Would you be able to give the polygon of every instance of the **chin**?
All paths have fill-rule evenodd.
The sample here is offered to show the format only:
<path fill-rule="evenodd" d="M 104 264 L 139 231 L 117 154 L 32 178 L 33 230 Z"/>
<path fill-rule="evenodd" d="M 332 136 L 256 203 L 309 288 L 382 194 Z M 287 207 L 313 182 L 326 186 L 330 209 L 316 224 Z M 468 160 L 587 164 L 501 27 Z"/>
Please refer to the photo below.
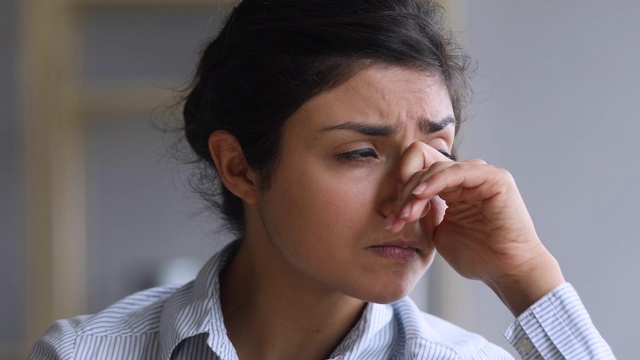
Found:
<path fill-rule="evenodd" d="M 375 278 L 370 279 L 369 286 L 365 291 L 364 296 L 358 298 L 365 301 L 383 304 L 387 304 L 395 302 L 407 296 L 414 289 L 418 282 L 426 273 L 431 264 L 432 256 L 428 260 L 427 264 L 414 267 L 410 269 L 405 269 L 398 271 L 387 271 L 382 274 L 378 274 Z"/>
<path fill-rule="evenodd" d="M 368 292 L 365 296 L 358 297 L 365 301 L 382 304 L 387 304 L 395 302 L 407 296 L 413 289 L 417 283 L 419 276 L 414 280 L 397 280 L 390 283 L 389 281 L 385 282 L 380 282 L 373 290 Z"/>

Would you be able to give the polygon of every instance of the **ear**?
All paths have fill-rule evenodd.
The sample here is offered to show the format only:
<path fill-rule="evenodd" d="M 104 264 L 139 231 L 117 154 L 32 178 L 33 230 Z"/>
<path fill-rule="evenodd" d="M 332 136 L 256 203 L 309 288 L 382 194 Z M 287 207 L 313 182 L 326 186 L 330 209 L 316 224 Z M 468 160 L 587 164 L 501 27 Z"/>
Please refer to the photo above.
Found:
<path fill-rule="evenodd" d="M 209 151 L 215 164 L 222 182 L 227 189 L 245 202 L 251 204 L 256 204 L 258 196 L 257 179 L 255 172 L 248 166 L 241 147 L 237 139 L 231 134 L 225 131 L 215 131 L 210 136 L 208 142 Z"/>

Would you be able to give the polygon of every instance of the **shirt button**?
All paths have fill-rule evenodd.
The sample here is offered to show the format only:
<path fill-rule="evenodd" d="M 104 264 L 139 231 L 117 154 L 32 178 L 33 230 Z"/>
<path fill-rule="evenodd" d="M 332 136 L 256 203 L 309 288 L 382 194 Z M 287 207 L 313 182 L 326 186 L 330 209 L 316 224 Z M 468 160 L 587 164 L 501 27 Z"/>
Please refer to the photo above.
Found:
<path fill-rule="evenodd" d="M 533 348 L 533 344 L 530 339 L 529 337 L 525 336 L 525 337 L 519 340 L 516 345 L 516 349 L 521 356 L 523 357 L 527 355 Z"/>

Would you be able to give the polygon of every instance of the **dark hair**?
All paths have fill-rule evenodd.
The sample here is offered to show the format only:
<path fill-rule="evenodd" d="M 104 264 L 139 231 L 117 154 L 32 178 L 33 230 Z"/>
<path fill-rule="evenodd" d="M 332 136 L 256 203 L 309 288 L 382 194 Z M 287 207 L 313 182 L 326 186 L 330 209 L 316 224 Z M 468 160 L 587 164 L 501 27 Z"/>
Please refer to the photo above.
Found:
<path fill-rule="evenodd" d="M 374 64 L 406 67 L 426 71 L 442 77 L 448 89 L 458 127 L 464 119 L 463 110 L 469 95 L 468 76 L 468 59 L 444 24 L 443 9 L 433 3 L 425 4 L 417 0 L 243 0 L 230 14 L 223 28 L 204 50 L 183 109 L 185 135 L 200 164 L 194 186 L 207 202 L 217 208 L 234 231 L 241 235 L 244 229 L 244 212 L 242 202 L 220 183 L 208 147 L 208 138 L 214 131 L 223 130 L 235 135 L 242 148 L 248 165 L 260 175 L 260 189 L 266 189 L 273 170 L 277 164 L 281 132 L 284 122 L 310 98 L 345 82 L 359 71 Z"/>

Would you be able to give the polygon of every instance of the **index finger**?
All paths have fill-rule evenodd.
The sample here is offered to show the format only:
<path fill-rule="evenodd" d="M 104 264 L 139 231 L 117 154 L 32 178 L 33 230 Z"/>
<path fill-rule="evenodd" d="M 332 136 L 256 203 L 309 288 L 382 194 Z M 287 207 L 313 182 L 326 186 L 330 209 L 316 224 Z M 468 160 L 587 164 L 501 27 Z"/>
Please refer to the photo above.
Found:
<path fill-rule="evenodd" d="M 451 161 L 437 150 L 423 142 L 413 142 L 404 152 L 399 163 L 399 179 L 400 183 L 405 184 L 408 182 L 415 173 L 421 170 L 429 168 L 434 163 L 440 161 Z"/>

